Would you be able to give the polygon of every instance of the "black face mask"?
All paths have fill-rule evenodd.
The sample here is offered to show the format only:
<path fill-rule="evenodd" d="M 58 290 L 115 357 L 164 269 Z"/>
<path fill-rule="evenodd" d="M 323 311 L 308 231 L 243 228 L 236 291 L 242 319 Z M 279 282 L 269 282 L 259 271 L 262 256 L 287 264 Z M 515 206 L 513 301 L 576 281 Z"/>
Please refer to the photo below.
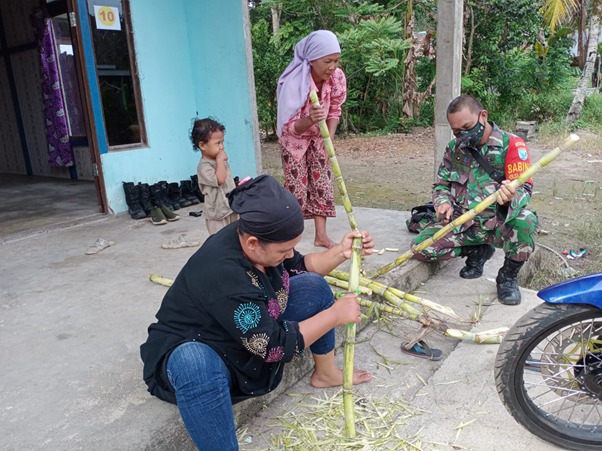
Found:
<path fill-rule="evenodd" d="M 457 139 L 457 144 L 463 144 L 470 147 L 477 147 L 482 139 L 484 135 L 485 130 L 485 126 L 480 123 L 481 112 L 480 112 L 477 119 L 475 126 L 468 130 L 461 130 L 454 134 Z"/>

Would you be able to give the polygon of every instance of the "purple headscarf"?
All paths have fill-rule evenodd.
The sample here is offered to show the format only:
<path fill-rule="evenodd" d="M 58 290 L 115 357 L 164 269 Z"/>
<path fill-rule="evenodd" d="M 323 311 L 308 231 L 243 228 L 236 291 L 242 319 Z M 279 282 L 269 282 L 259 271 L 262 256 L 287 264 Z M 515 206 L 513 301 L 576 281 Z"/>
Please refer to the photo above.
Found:
<path fill-rule="evenodd" d="M 309 34 L 296 44 L 292 61 L 279 78 L 277 90 L 278 113 L 277 118 L 277 135 L 281 136 L 283 126 L 303 107 L 309 94 L 311 73 L 310 62 L 328 55 L 341 52 L 339 43 L 335 34 L 327 30 L 318 30 Z"/>

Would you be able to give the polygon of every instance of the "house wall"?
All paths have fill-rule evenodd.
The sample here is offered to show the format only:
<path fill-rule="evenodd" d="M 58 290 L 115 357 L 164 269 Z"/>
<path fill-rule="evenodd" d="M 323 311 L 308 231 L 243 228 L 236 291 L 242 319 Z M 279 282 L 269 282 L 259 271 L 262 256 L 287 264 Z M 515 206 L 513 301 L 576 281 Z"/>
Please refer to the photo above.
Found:
<path fill-rule="evenodd" d="M 252 122 L 252 108 L 247 72 L 241 0 L 202 1 L 194 0 L 130 0 L 133 32 L 148 141 L 148 147 L 133 150 L 109 151 L 101 155 L 102 166 L 109 208 L 115 213 L 127 210 L 121 181 L 145 182 L 152 183 L 160 180 L 177 181 L 187 179 L 196 172 L 201 153 L 194 152 L 188 137 L 192 119 L 196 116 L 214 116 L 224 123 L 227 129 L 225 143 L 234 176 L 256 175 L 255 149 Z"/>

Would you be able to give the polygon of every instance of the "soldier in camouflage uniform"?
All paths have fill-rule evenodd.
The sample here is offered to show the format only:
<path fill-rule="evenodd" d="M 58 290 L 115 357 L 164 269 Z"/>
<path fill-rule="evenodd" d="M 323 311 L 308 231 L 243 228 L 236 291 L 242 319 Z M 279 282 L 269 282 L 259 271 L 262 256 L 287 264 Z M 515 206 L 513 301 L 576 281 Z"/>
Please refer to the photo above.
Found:
<path fill-rule="evenodd" d="M 532 179 L 515 190 L 507 184 L 531 166 L 529 152 L 523 140 L 519 137 L 501 130 L 492 122 L 487 121 L 487 112 L 476 99 L 469 96 L 460 96 L 451 102 L 447 111 L 448 120 L 456 138 L 451 140 L 446 149 L 433 188 L 433 199 L 437 220 L 426 225 L 412 243 L 417 244 L 432 236 L 447 223 L 474 207 L 501 187 L 500 199 L 473 219 L 455 228 L 446 236 L 415 256 L 418 260 L 429 261 L 444 260 L 456 257 L 466 257 L 466 262 L 460 273 L 462 278 L 477 278 L 481 276 L 484 264 L 495 253 L 495 247 L 502 248 L 505 254 L 505 261 L 496 278 L 498 297 L 501 303 L 512 305 L 519 304 L 521 299 L 517 278 L 519 270 L 534 250 L 537 221 L 536 215 L 525 208 L 529 203 L 532 190 Z M 479 152 L 496 172 L 488 173 L 471 154 L 470 147 Z"/>

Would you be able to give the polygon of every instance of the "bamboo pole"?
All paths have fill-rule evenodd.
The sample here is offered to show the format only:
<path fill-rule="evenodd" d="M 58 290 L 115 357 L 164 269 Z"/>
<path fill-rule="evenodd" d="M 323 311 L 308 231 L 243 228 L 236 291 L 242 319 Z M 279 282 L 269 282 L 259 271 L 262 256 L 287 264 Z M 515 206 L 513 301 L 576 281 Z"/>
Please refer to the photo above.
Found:
<path fill-rule="evenodd" d="M 508 330 L 506 327 L 499 328 L 486 331 L 476 332 L 465 331 L 459 329 L 447 328 L 443 330 L 438 330 L 444 334 L 443 335 L 465 341 L 469 341 L 479 344 L 499 344 Z M 398 308 L 364 299 L 359 299 L 360 306 L 376 309 L 380 311 L 396 315 L 408 319 L 416 319 L 406 312 Z"/>
<path fill-rule="evenodd" d="M 402 299 L 422 305 L 424 307 L 452 318 L 453 320 L 463 322 L 462 318 L 457 315 L 450 307 L 444 306 L 431 301 L 383 284 L 365 277 L 360 277 L 360 284 L 370 289 L 384 297 L 384 291 L 393 294 L 398 300 L 393 302 L 394 305 L 407 311 L 410 312 L 413 307 L 401 301 Z M 343 280 L 348 280 L 349 274 L 343 271 L 334 269 L 328 275 Z"/>
<path fill-rule="evenodd" d="M 354 355 L 354 349 L 356 330 L 356 324 L 347 325 L 344 349 L 343 388 L 343 401 L 345 417 L 345 426 L 347 438 L 355 438 L 355 416 L 352 391 L 353 385 Z M 351 204 L 334 149 L 331 137 L 325 120 L 320 120 L 319 125 L 325 148 L 330 158 L 334 177 L 339 190 L 351 229 L 356 232 L 360 232 L 353 213 Z M 352 253 L 350 263 L 350 275 L 348 283 L 348 288 L 351 293 L 359 289 L 359 281 L 361 265 L 362 238 L 353 238 Z M 311 90 L 309 96 L 313 105 L 320 106 L 319 100 L 315 91 Z"/>
<path fill-rule="evenodd" d="M 441 332 L 446 336 L 466 341 L 470 341 L 482 344 L 499 344 L 508 328 L 501 328 L 475 333 L 458 329 L 449 328 L 442 323 L 437 322 L 428 326 Z M 380 311 L 396 315 L 404 318 L 421 322 L 419 316 L 407 312 L 401 309 L 360 298 L 359 302 L 361 306 L 374 308 Z M 157 275 L 150 275 L 149 280 L 157 284 L 164 286 L 169 287 L 173 284 L 173 280 Z"/>
<path fill-rule="evenodd" d="M 416 254 L 431 246 L 434 242 L 445 236 L 455 227 L 459 226 L 472 219 L 481 212 L 497 201 L 500 195 L 500 189 L 494 193 L 490 195 L 473 208 L 445 226 L 437 232 L 431 237 L 419 244 L 411 247 L 408 251 L 401 255 L 394 261 L 377 269 L 375 273 L 369 277 L 374 278 L 385 273 L 409 260 Z M 538 161 L 509 184 L 515 189 L 526 182 L 534 174 L 559 156 L 562 152 L 570 147 L 580 139 L 577 135 L 571 134 L 564 142 L 561 146 L 557 147 L 545 155 Z"/>
<path fill-rule="evenodd" d="M 394 313 L 404 318 L 416 321 L 420 323 L 424 326 L 429 327 L 442 332 L 446 330 L 448 326 L 440 320 L 429 317 L 426 313 L 416 309 L 413 307 L 408 305 L 402 301 L 390 292 L 382 293 L 384 299 L 397 310 L 404 313 L 402 314 L 395 312 Z M 347 282 L 340 280 L 335 285 L 330 282 L 333 278 L 326 276 L 325 278 L 329 284 L 335 287 L 345 289 L 349 288 Z M 401 304 L 405 304 L 404 307 L 410 307 L 408 308 L 402 308 L 398 306 Z M 360 286 L 360 292 L 362 292 L 362 288 L 367 289 L 365 287 Z M 384 305 L 389 308 L 388 305 L 376 303 L 379 305 Z"/>

